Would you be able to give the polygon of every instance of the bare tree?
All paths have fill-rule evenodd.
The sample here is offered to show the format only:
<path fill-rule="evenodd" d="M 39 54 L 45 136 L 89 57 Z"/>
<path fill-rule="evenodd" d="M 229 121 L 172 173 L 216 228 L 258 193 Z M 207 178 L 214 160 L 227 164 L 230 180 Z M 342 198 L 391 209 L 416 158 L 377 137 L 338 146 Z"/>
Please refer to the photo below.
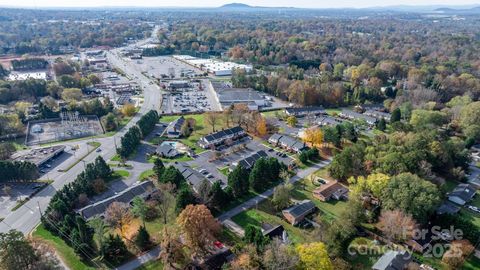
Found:
<path fill-rule="evenodd" d="M 215 112 L 207 112 L 209 113 L 205 113 L 205 122 L 206 124 L 211 126 L 212 128 L 212 132 L 215 132 L 216 130 L 215 128 L 217 124 L 218 124 L 221 119 L 219 114 Z"/>
<path fill-rule="evenodd" d="M 399 210 L 389 210 L 385 211 L 382 211 L 381 215 L 379 219 L 378 227 L 388 239 L 390 241 L 394 240 L 398 241 L 402 241 L 407 239 L 413 236 L 415 230 L 418 226 L 414 220 L 411 215 L 406 214 Z"/>
<path fill-rule="evenodd" d="M 265 247 L 265 251 L 263 255 L 263 263 L 264 267 L 268 270 L 287 269 L 295 269 L 298 263 L 299 263 L 299 259 L 297 255 L 291 246 L 283 244 L 281 240 L 276 238 Z"/>
<path fill-rule="evenodd" d="M 173 196 L 175 187 L 172 183 L 166 183 L 164 184 L 160 184 L 158 191 L 152 194 L 152 199 L 158 202 L 158 211 L 162 219 L 164 224 L 168 224 L 169 218 L 173 216 L 174 209 L 175 205 L 175 197 Z"/>

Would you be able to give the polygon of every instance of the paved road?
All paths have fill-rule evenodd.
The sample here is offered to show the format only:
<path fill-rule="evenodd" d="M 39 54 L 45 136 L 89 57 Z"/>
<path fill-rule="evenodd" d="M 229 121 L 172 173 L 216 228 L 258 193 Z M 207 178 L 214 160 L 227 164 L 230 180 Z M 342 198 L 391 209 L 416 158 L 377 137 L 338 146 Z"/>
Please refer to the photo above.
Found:
<path fill-rule="evenodd" d="M 228 220 L 242 212 L 252 208 L 264 200 L 273 195 L 274 188 L 272 188 L 259 195 L 228 211 L 219 216 L 218 220 L 223 223 Z M 314 165 L 313 166 L 303 170 L 300 170 L 296 175 L 291 178 L 289 182 L 293 184 L 294 183 L 304 178 L 318 170 L 323 168 L 329 164 L 330 164 L 331 160 L 325 160 L 321 162 Z"/>
<path fill-rule="evenodd" d="M 84 168 L 84 162 L 80 162 L 66 172 L 51 172 L 47 177 L 55 181 L 41 191 L 21 207 L 15 211 L 10 213 L 0 224 L 0 232 L 6 232 L 11 229 L 15 229 L 20 231 L 25 234 L 30 233 L 40 221 L 40 211 L 44 211 L 47 207 L 53 195 L 66 184 L 72 182 L 76 177 Z M 98 153 L 94 151 L 82 159 L 87 163 L 93 162 L 96 157 L 100 155 L 106 160 L 110 159 L 116 154 L 115 145 L 120 142 L 121 136 L 132 126 L 147 112 L 152 109 L 160 110 L 161 101 L 161 90 L 155 85 L 150 84 L 150 80 L 132 67 L 126 65 L 122 65 L 122 61 L 117 55 L 119 48 L 107 53 L 107 57 L 112 65 L 123 70 L 127 75 L 136 80 L 138 84 L 142 86 L 144 93 L 144 102 L 139 111 L 126 126 L 113 136 L 104 138 L 95 139 L 93 140 L 101 143 L 102 152 Z M 74 144 L 81 144 L 92 140 L 93 139 L 78 140 Z M 76 156 L 81 156 L 79 152 Z M 155 28 L 155 31 L 159 28 Z"/>

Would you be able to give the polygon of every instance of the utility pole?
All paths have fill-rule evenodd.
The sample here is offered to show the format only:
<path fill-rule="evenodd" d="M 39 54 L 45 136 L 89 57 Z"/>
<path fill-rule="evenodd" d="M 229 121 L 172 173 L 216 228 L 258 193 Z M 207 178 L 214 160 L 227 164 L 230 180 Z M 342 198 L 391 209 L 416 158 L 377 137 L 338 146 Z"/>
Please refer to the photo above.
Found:
<path fill-rule="evenodd" d="M 43 216 L 40 206 L 39 201 L 37 201 L 38 209 L 39 209 L 40 217 L 43 218 Z"/>

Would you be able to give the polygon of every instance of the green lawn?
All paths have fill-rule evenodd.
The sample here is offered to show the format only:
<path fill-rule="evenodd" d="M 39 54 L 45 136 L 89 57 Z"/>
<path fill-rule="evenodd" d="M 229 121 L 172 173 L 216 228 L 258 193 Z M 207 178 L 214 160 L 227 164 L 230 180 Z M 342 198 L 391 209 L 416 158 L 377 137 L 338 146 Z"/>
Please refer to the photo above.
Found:
<path fill-rule="evenodd" d="M 115 176 L 116 176 L 116 178 L 124 177 L 125 178 L 129 176 L 130 174 L 131 173 L 125 170 L 115 170 L 112 175 Z"/>
<path fill-rule="evenodd" d="M 337 201 L 323 202 L 313 197 L 312 193 L 314 189 L 318 187 L 311 182 L 310 177 L 307 178 L 300 181 L 295 184 L 292 193 L 292 197 L 297 200 L 303 200 L 307 199 L 312 200 L 319 209 L 321 218 L 325 221 L 331 221 L 334 219 L 338 218 L 340 214 L 345 210 L 347 206 L 347 202 L 343 201 Z M 327 168 L 316 172 L 315 171 L 314 175 L 330 180 L 333 180 L 329 177 Z"/>
<path fill-rule="evenodd" d="M 480 269 L 480 259 L 472 255 L 471 255 L 465 263 L 462 268 L 462 270 L 475 270 Z"/>
<path fill-rule="evenodd" d="M 64 263 L 72 270 L 93 270 L 95 269 L 94 265 L 89 262 L 85 262 L 81 260 L 79 256 L 75 253 L 73 249 L 69 246 L 60 238 L 52 234 L 43 227 L 43 225 L 39 225 L 32 235 L 32 236 L 37 239 L 48 244 L 53 247 L 61 258 Z"/>
<path fill-rule="evenodd" d="M 247 225 L 251 225 L 261 227 L 262 222 L 271 224 L 272 225 L 282 225 L 288 233 L 290 240 L 294 243 L 302 243 L 307 242 L 308 236 L 306 235 L 306 231 L 299 228 L 293 226 L 280 216 L 281 215 L 280 211 L 275 211 L 272 206 L 270 200 L 265 200 L 258 205 L 256 209 L 251 209 L 243 212 L 233 217 L 232 220 L 240 226 L 245 229 Z"/>
<path fill-rule="evenodd" d="M 225 167 L 223 168 L 217 168 L 218 171 L 224 175 L 228 177 L 229 171 L 229 167 Z"/>
<path fill-rule="evenodd" d="M 138 268 L 135 269 L 137 270 L 159 270 L 164 269 L 163 263 L 159 260 L 155 260 L 147 263 Z"/>
<path fill-rule="evenodd" d="M 150 177 L 154 175 L 154 173 L 153 169 L 148 169 L 150 170 L 147 170 L 141 173 L 139 177 L 139 180 L 142 181 L 146 180 Z"/>
<path fill-rule="evenodd" d="M 283 109 L 278 109 L 280 110 L 275 110 L 263 112 L 261 113 L 263 116 L 269 118 L 267 117 L 284 118 L 286 117 L 286 115 Z"/>
<path fill-rule="evenodd" d="M 344 257 L 345 260 L 349 262 L 350 265 L 354 267 L 354 269 L 366 270 L 370 270 L 375 263 L 382 255 L 382 245 L 375 245 L 372 240 L 367 238 L 362 237 L 358 237 L 354 239 L 350 244 L 352 252 L 354 250 L 356 254 L 346 254 Z M 370 251 L 366 254 L 362 252 L 368 250 Z"/>

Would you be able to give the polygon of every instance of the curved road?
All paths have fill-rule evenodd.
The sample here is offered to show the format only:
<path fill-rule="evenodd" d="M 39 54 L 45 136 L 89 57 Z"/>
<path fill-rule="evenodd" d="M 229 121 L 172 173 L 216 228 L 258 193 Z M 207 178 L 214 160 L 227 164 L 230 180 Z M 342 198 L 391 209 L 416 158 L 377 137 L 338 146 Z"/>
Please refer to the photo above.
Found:
<path fill-rule="evenodd" d="M 84 168 L 84 163 L 91 163 L 97 156 L 101 156 L 106 160 L 111 159 L 116 153 L 115 143 L 120 143 L 120 139 L 128 129 L 132 126 L 147 112 L 152 109 L 159 111 L 162 100 L 161 101 L 162 94 L 159 87 L 155 84 L 150 84 L 150 79 L 146 77 L 138 70 L 127 64 L 119 57 L 118 53 L 120 49 L 115 49 L 106 53 L 107 57 L 111 65 L 124 71 L 127 75 L 138 83 L 143 89 L 144 101 L 139 111 L 126 126 L 113 136 L 109 137 L 95 139 L 89 138 L 75 142 L 59 143 L 68 145 L 77 144 L 84 144 L 90 141 L 96 141 L 101 143 L 102 152 L 98 153 L 94 151 L 85 157 L 82 162 L 78 163 L 66 172 L 61 172 L 53 171 L 48 174 L 48 178 L 55 181 L 46 187 L 15 211 L 10 213 L 0 224 L 0 232 L 6 232 L 12 229 L 15 229 L 25 234 L 30 233 L 40 222 L 40 211 L 44 211 L 48 205 L 52 196 L 66 184 L 72 182 L 78 174 L 82 172 Z M 156 33 L 159 27 L 155 27 L 152 33 Z M 144 40 L 138 43 L 145 43 Z M 83 153 L 87 153 L 86 148 Z M 62 163 L 59 167 L 64 166 Z"/>

